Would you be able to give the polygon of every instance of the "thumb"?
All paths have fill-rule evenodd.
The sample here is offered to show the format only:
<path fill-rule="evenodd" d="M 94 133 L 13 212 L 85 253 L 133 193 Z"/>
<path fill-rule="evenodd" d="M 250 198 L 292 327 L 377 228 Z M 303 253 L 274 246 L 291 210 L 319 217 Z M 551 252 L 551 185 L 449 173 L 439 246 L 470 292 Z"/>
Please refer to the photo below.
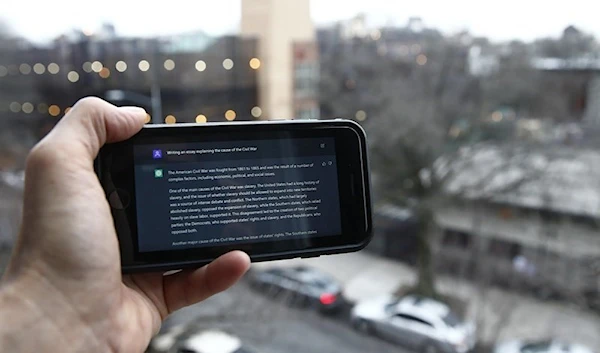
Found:
<path fill-rule="evenodd" d="M 101 147 L 106 143 L 117 142 L 130 138 L 143 127 L 147 114 L 143 108 L 133 107 L 117 107 L 101 99 L 94 97 L 87 97 L 77 102 L 69 112 L 44 139 L 41 144 L 56 145 L 68 144 L 71 152 L 79 156 L 81 152 L 87 161 L 93 161 Z"/>

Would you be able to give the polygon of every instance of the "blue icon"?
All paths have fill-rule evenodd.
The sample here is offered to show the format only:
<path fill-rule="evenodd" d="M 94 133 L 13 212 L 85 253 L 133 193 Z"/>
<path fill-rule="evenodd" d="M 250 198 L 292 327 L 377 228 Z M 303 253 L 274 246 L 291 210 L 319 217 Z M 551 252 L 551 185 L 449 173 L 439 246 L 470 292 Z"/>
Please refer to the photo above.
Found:
<path fill-rule="evenodd" d="M 155 149 L 157 150 L 153 150 L 153 159 L 161 159 L 162 157 L 162 151 L 159 149 Z"/>

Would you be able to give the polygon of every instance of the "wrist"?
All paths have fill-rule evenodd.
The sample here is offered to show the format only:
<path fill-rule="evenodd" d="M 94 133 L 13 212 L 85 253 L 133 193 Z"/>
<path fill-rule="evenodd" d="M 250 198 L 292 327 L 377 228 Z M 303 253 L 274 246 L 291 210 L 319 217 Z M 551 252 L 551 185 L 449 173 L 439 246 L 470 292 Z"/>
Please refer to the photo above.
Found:
<path fill-rule="evenodd" d="M 92 352 L 101 350 L 95 348 L 99 347 L 97 339 L 92 335 L 92 330 L 82 323 L 81 319 L 73 315 L 65 306 L 70 306 L 53 293 L 38 286 L 33 286 L 29 280 L 15 280 L 0 286 L 0 315 L 3 319 L 0 323 L 0 347 L 11 352 L 59 352 L 64 353 L 86 351 Z M 92 340 L 86 342 L 86 337 Z"/>

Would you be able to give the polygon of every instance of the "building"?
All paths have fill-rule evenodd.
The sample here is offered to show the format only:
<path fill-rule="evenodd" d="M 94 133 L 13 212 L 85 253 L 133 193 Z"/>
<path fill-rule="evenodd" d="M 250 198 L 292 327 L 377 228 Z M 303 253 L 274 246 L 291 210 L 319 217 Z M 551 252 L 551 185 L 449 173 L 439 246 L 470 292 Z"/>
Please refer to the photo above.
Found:
<path fill-rule="evenodd" d="M 319 67 L 319 59 L 314 26 L 311 20 L 310 13 L 309 0 L 242 0 L 242 13 L 241 34 L 243 38 L 252 38 L 258 41 L 258 56 L 261 60 L 253 64 L 259 67 L 258 74 L 258 91 L 259 105 L 262 110 L 262 119 L 279 119 L 302 118 L 319 119 L 318 89 Z"/>
<path fill-rule="evenodd" d="M 477 145 L 463 148 L 456 156 L 437 160 L 435 168 L 439 178 L 444 181 L 444 192 L 450 197 L 436 207 L 436 220 L 441 229 L 438 259 L 441 266 L 450 271 L 476 277 L 483 275 L 491 282 L 500 285 L 532 288 L 548 296 L 553 295 L 579 299 L 587 293 L 600 293 L 600 180 L 600 152 L 592 149 L 586 150 L 556 146 L 534 149 L 529 146 L 505 146 Z"/>

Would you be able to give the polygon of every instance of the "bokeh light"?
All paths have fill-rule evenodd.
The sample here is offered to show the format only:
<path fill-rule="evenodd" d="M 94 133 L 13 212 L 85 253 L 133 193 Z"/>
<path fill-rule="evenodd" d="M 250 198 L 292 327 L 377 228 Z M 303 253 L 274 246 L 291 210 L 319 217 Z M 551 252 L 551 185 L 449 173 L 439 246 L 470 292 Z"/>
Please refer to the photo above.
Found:
<path fill-rule="evenodd" d="M 144 72 L 148 71 L 150 67 L 150 63 L 146 60 L 141 60 L 138 65 L 139 70 L 143 72 Z"/>
<path fill-rule="evenodd" d="M 262 109 L 260 107 L 256 106 L 251 109 L 251 113 L 253 117 L 257 118 L 261 117 L 262 113 Z"/>
<path fill-rule="evenodd" d="M 93 71 L 92 68 L 92 63 L 88 61 L 87 61 L 83 63 L 82 68 L 86 73 L 91 73 Z"/>
<path fill-rule="evenodd" d="M 50 63 L 47 67 L 48 72 L 51 74 L 58 74 L 60 70 L 60 68 L 58 64 L 54 63 Z"/>
<path fill-rule="evenodd" d="M 91 68 L 93 72 L 99 73 L 103 68 L 103 64 L 99 61 L 95 61 L 91 64 Z"/>
<path fill-rule="evenodd" d="M 195 63 L 195 67 L 197 71 L 201 72 L 205 71 L 207 66 L 205 62 L 203 60 L 199 60 Z"/>
<path fill-rule="evenodd" d="M 172 71 L 175 67 L 175 62 L 171 59 L 166 59 L 164 63 L 164 68 L 168 71 Z"/>
<path fill-rule="evenodd" d="M 231 121 L 235 120 L 237 115 L 235 111 L 233 110 L 227 110 L 225 114 L 225 116 L 226 120 Z"/>
<path fill-rule="evenodd" d="M 67 78 L 70 82 L 74 83 L 78 81 L 79 79 L 79 74 L 75 71 L 71 71 L 67 74 Z"/>
<path fill-rule="evenodd" d="M 21 63 L 19 67 L 19 72 L 20 70 L 21 74 L 27 75 L 31 73 L 32 69 L 30 65 L 25 63 Z"/>
<path fill-rule="evenodd" d="M 167 115 L 165 119 L 165 123 L 168 124 L 174 124 L 176 123 L 176 119 L 174 115 Z"/>
<path fill-rule="evenodd" d="M 44 114 L 48 112 L 48 105 L 44 103 L 39 103 L 37 106 L 37 110 L 40 114 Z"/>
<path fill-rule="evenodd" d="M 206 123 L 207 121 L 207 117 L 205 115 L 201 114 L 200 114 L 198 115 L 197 115 L 195 119 L 196 123 Z"/>
<path fill-rule="evenodd" d="M 115 65 L 115 69 L 119 72 L 125 72 L 127 70 L 127 66 L 126 62 L 122 61 L 118 61 Z"/>
<path fill-rule="evenodd" d="M 33 71 L 37 74 L 40 75 L 45 73 L 46 69 L 44 65 L 40 63 L 36 63 L 33 67 Z"/>
<path fill-rule="evenodd" d="M 250 67 L 255 70 L 259 69 L 261 65 L 261 61 L 257 58 L 252 58 L 249 63 Z"/>
<path fill-rule="evenodd" d="M 66 107 L 68 108 L 65 108 L 64 112 L 65 116 L 71 109 L 71 107 Z"/>
<path fill-rule="evenodd" d="M 358 110 L 355 115 L 356 120 L 361 121 L 365 121 L 367 119 L 367 115 L 365 111 L 363 110 Z"/>
<path fill-rule="evenodd" d="M 425 65 L 426 64 L 428 60 L 427 56 L 423 54 L 419 54 L 416 59 L 417 64 L 421 66 Z"/>
<path fill-rule="evenodd" d="M 225 70 L 230 70 L 234 67 L 234 63 L 232 59 L 228 58 L 224 60 L 222 65 Z"/>
<path fill-rule="evenodd" d="M 55 117 L 59 115 L 61 111 L 60 107 L 56 105 L 52 105 L 48 107 L 48 112 L 51 116 L 55 116 Z"/>
<path fill-rule="evenodd" d="M 11 102 L 9 106 L 10 111 L 14 113 L 17 113 L 21 111 L 21 104 L 17 102 Z"/>
<path fill-rule="evenodd" d="M 34 111 L 34 107 L 32 103 L 28 102 L 24 102 L 26 103 L 23 103 L 21 108 L 24 113 L 29 114 L 33 112 Z"/>
<path fill-rule="evenodd" d="M 110 77 L 110 71 L 107 67 L 103 67 L 101 71 L 99 72 L 99 76 L 104 79 Z"/>
<path fill-rule="evenodd" d="M 146 115 L 145 124 L 147 124 L 151 122 L 151 115 L 147 113 Z"/>

